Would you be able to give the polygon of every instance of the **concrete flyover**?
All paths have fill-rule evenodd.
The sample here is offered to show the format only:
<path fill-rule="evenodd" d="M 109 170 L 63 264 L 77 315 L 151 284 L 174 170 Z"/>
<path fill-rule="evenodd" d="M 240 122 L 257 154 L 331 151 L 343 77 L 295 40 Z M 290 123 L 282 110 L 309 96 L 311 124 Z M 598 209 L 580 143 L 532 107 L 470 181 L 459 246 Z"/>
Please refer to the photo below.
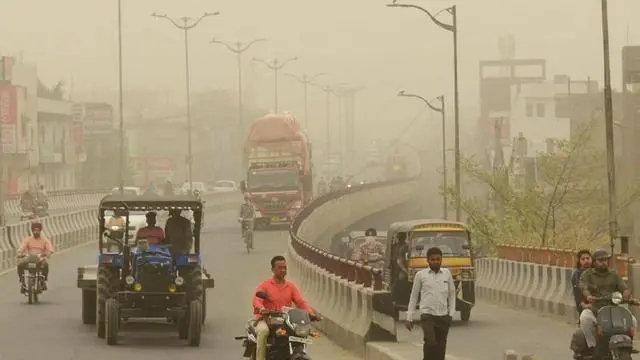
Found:
<path fill-rule="evenodd" d="M 422 344 L 421 331 L 408 332 L 388 315 L 390 302 L 384 287 L 383 274 L 328 253 L 333 235 L 356 223 L 369 223 L 368 218 L 379 222 L 381 213 L 398 205 L 416 201 L 417 180 L 407 180 L 393 183 L 372 184 L 317 199 L 300 213 L 290 231 L 289 255 L 291 275 L 326 319 L 317 325 L 335 342 L 344 347 L 355 350 L 358 355 L 370 360 L 395 359 L 414 359 L 420 357 Z M 454 360 L 519 358 L 515 355 L 518 351 L 524 355 L 535 354 L 537 359 L 557 359 L 571 357 L 568 346 L 575 324 L 576 313 L 572 301 L 570 281 L 571 268 L 489 258 L 476 260 L 478 301 L 472 320 L 468 323 L 454 321 L 450 334 L 447 359 Z M 407 218 L 418 216 L 406 213 Z"/>
<path fill-rule="evenodd" d="M 351 349 L 361 356 L 365 355 L 367 342 L 379 340 L 388 341 L 396 341 L 396 325 L 388 310 L 390 295 L 383 288 L 383 272 L 329 254 L 324 250 L 330 247 L 333 235 L 368 216 L 409 201 L 416 194 L 418 184 L 416 178 L 398 181 L 365 185 L 325 196 L 317 199 L 302 211 L 293 224 L 290 233 L 289 258 L 293 276 L 301 286 L 303 292 L 314 299 L 314 305 L 325 319 L 317 325 L 335 342 L 346 348 Z"/>

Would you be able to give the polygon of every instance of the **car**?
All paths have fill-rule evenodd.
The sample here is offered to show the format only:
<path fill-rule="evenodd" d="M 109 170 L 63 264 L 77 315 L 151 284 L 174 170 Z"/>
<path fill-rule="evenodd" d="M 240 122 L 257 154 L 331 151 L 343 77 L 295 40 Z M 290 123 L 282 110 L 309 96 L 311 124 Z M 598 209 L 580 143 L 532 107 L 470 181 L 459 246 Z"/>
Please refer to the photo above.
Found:
<path fill-rule="evenodd" d="M 192 188 L 194 191 L 198 191 L 199 193 L 203 194 L 207 192 L 207 188 L 204 182 L 192 182 Z M 186 182 L 182 185 L 181 189 L 181 193 L 186 194 L 188 194 L 190 189 L 189 184 L 190 183 Z"/>
<path fill-rule="evenodd" d="M 125 186 L 124 188 L 123 186 L 123 192 L 125 195 L 129 195 L 138 196 L 142 195 L 142 190 L 138 187 L 129 186 Z M 119 187 L 115 187 L 111 190 L 111 194 L 115 195 L 120 193 L 120 189 Z"/>
<path fill-rule="evenodd" d="M 213 191 L 216 192 L 233 192 L 238 190 L 238 187 L 236 182 L 231 180 L 219 180 L 214 183 L 213 187 Z"/>

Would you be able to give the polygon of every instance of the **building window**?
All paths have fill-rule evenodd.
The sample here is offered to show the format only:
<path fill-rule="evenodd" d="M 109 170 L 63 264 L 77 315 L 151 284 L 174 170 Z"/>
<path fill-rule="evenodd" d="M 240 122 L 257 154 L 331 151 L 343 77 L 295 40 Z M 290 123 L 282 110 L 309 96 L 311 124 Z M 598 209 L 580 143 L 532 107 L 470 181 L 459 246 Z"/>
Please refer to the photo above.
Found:
<path fill-rule="evenodd" d="M 526 106 L 526 116 L 528 117 L 532 117 L 533 115 L 533 105 L 529 103 L 527 103 Z"/>
<path fill-rule="evenodd" d="M 536 111 L 537 117 L 545 117 L 545 104 L 541 103 L 538 103 L 536 107 Z"/>

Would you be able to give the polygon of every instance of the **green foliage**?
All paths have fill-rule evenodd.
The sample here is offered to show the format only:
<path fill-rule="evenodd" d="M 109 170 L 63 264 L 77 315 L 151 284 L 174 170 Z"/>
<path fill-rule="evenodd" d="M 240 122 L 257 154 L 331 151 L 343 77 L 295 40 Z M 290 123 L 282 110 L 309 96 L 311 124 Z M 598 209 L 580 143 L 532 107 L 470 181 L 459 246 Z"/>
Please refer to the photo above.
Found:
<path fill-rule="evenodd" d="M 465 177 L 479 187 L 484 195 L 462 197 L 461 204 L 474 234 L 475 242 L 486 249 L 501 244 L 572 249 L 585 247 L 590 248 L 606 244 L 608 240 L 608 199 L 605 151 L 594 148 L 591 140 L 592 124 L 582 129 L 571 141 L 559 141 L 556 151 L 537 155 L 537 181 L 534 187 L 524 185 L 523 174 L 517 157 L 513 157 L 510 163 L 488 170 L 473 158 L 464 159 L 461 165 Z M 640 196 L 639 188 L 619 190 L 618 199 L 618 212 L 623 211 Z M 453 189 L 448 189 L 451 199 L 456 198 Z"/>

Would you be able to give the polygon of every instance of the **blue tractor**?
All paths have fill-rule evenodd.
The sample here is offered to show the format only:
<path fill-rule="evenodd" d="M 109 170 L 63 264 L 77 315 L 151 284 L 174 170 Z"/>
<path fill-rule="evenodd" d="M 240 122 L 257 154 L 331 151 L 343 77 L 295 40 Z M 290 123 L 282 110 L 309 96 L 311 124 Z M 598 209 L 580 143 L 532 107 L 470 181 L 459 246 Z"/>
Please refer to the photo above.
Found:
<path fill-rule="evenodd" d="M 214 281 L 201 265 L 200 248 L 200 235 L 203 213 L 203 203 L 192 195 L 161 197 L 153 194 L 137 196 L 115 194 L 105 197 L 101 202 L 99 210 L 99 246 L 98 265 L 78 268 L 78 285 L 83 291 L 83 323 L 97 325 L 97 334 L 111 345 L 117 344 L 118 332 L 122 322 L 145 318 L 165 318 L 176 326 L 179 337 L 187 340 L 191 346 L 199 346 L 202 325 L 206 316 L 206 289 L 214 287 Z M 141 222 L 141 215 L 152 213 L 172 213 L 173 219 L 167 220 L 165 240 L 158 241 L 157 233 L 165 235 L 161 228 L 147 226 Z M 192 219 L 182 218 L 181 213 L 192 213 Z"/>

